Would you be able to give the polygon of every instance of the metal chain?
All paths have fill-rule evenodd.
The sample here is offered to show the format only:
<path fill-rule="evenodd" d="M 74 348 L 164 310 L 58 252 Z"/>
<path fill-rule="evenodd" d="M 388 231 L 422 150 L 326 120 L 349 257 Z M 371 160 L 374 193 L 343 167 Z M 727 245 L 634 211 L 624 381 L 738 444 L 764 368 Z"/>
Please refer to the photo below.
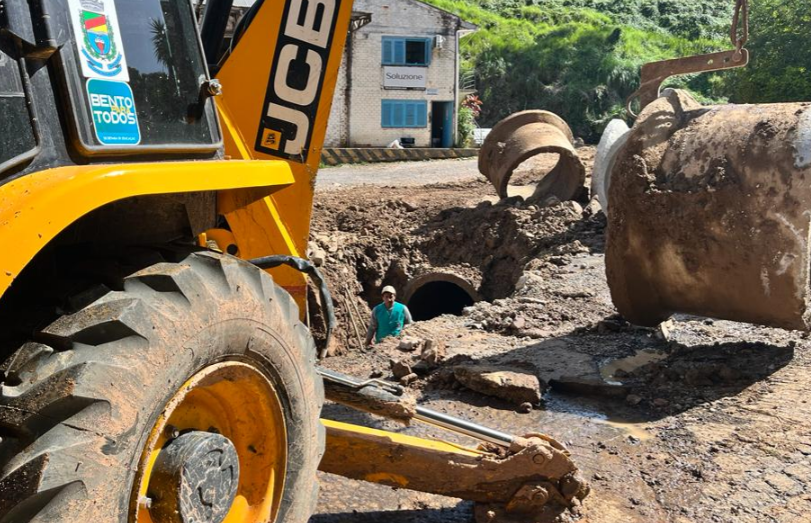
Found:
<path fill-rule="evenodd" d="M 748 0 L 736 0 L 736 4 L 730 31 L 731 44 L 735 47 L 735 53 L 733 57 L 734 62 L 740 61 L 742 55 L 741 51 L 748 40 L 749 34 L 749 11 Z M 741 34 L 739 35 L 739 28 Z"/>

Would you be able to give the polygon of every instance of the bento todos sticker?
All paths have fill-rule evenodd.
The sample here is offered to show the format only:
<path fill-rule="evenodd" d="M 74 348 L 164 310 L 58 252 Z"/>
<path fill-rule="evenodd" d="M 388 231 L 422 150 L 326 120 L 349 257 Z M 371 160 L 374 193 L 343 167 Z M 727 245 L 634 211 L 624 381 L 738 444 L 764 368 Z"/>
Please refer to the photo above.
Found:
<path fill-rule="evenodd" d="M 102 145 L 138 145 L 141 139 L 134 99 L 132 91 L 127 83 L 95 79 L 88 79 L 87 84 L 87 91 L 93 123 L 97 139 Z"/>
<path fill-rule="evenodd" d="M 129 81 L 126 59 L 123 51 L 114 0 L 68 0 L 74 34 L 80 56 L 83 76 L 87 78 L 95 78 L 125 81 Z"/>

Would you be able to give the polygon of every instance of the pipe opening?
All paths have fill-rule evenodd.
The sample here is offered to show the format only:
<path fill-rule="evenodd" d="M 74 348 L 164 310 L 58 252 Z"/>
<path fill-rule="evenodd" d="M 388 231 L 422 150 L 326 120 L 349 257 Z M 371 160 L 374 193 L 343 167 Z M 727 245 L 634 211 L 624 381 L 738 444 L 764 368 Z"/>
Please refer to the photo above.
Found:
<path fill-rule="evenodd" d="M 428 320 L 444 314 L 461 315 L 463 308 L 474 304 L 475 300 L 467 291 L 455 283 L 448 281 L 431 281 L 422 285 L 413 292 L 406 303 L 415 321 Z"/>
<path fill-rule="evenodd" d="M 541 153 L 529 157 L 517 166 L 510 177 L 506 190 L 508 197 L 521 196 L 526 200 L 532 198 L 539 189 L 545 177 L 555 170 L 562 161 L 561 155 L 557 153 Z M 545 192 L 548 190 L 545 186 L 541 191 Z"/>

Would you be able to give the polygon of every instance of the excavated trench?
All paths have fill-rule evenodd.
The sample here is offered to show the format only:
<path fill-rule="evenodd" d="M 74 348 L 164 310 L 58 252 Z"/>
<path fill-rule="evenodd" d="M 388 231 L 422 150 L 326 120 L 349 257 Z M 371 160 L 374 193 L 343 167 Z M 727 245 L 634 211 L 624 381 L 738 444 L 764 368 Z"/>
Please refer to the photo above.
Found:
<path fill-rule="evenodd" d="M 399 301 L 408 305 L 416 321 L 430 320 L 442 315 L 461 315 L 464 309 L 479 302 L 491 302 L 512 296 L 525 272 L 539 268 L 538 255 L 547 251 L 550 255 L 569 249 L 573 237 L 582 235 L 579 229 L 601 228 L 600 224 L 582 220 L 584 211 L 580 203 L 552 201 L 545 203 L 514 197 L 498 200 L 487 182 L 483 181 L 472 188 L 461 185 L 438 186 L 422 194 L 408 189 L 387 189 L 383 198 L 377 192 L 343 191 L 323 195 L 324 201 L 316 203 L 311 248 L 323 261 L 322 269 L 330 285 L 338 321 L 333 352 L 338 353 L 362 346 L 372 308 L 381 302 L 380 292 L 385 285 L 392 285 L 397 289 Z M 516 177 L 519 183 L 531 183 L 538 173 L 533 169 L 521 169 Z M 557 155 L 539 155 L 538 168 L 547 170 L 558 161 Z M 310 307 L 312 330 L 319 341 L 318 311 Z"/>

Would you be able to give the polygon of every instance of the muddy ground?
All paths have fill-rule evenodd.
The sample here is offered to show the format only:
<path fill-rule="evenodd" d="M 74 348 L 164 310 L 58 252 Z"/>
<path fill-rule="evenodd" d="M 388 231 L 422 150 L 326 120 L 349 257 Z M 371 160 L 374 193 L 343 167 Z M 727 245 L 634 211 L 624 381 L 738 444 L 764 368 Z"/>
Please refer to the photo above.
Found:
<path fill-rule="evenodd" d="M 360 186 L 362 175 L 345 187 L 333 172 L 329 183 L 317 189 L 312 240 L 330 280 L 341 326 L 325 366 L 361 377 L 393 378 L 389 361 L 413 358 L 397 348 L 398 340 L 388 340 L 367 351 L 358 342 L 383 284 L 406 288 L 415 277 L 437 271 L 453 274 L 473 287 L 481 301 L 456 315 L 445 315 L 410 326 L 406 334 L 445 346 L 445 359 L 408 386 L 426 406 L 516 434 L 542 431 L 565 443 L 593 488 L 578 517 L 591 523 L 638 522 L 811 522 L 810 344 L 806 334 L 696 317 L 678 317 L 655 329 L 638 328 L 625 322 L 614 310 L 604 274 L 605 216 L 584 198 L 581 202 L 526 201 L 518 197 L 499 202 L 494 189 L 482 178 L 450 174 L 454 181 L 418 186 Z M 319 509 L 311 523 L 471 522 L 472 503 L 359 482 L 323 474 Z M 527 414 L 514 404 L 465 389 L 453 378 L 453 366 L 468 362 L 520 369 L 554 385 L 545 391 L 543 402 Z M 335 405 L 326 406 L 325 417 L 470 444 L 468 440 L 420 424 L 407 428 Z M 423 178 L 441 180 L 444 174 L 472 170 L 470 160 L 416 165 Z M 537 158 L 512 178 L 515 185 L 530 185 L 536 176 L 553 165 L 553 159 Z M 590 170 L 593 148 L 578 151 Z M 516 187 L 514 193 L 531 195 L 531 189 Z M 376 166 L 382 179 L 391 166 Z M 584 380 L 601 387 L 577 386 Z"/>

